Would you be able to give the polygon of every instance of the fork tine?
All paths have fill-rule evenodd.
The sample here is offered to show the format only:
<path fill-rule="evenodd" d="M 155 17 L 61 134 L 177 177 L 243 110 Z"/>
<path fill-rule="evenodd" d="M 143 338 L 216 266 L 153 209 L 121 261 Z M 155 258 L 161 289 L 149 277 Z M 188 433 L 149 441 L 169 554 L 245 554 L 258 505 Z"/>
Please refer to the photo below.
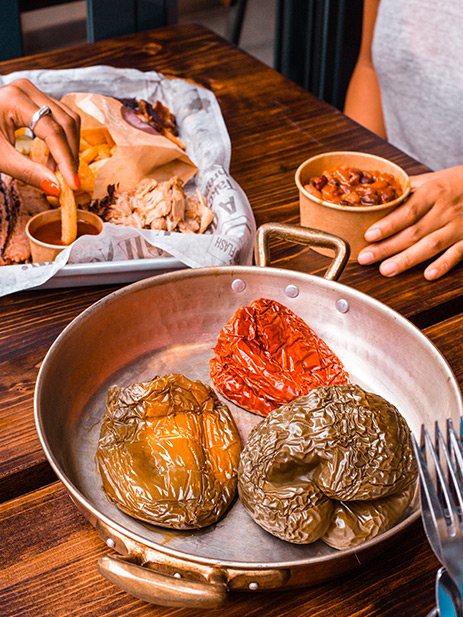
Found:
<path fill-rule="evenodd" d="M 426 463 L 423 453 L 425 453 L 425 436 L 424 427 L 422 427 L 420 442 L 423 444 L 422 448 L 419 447 L 414 435 L 412 434 L 412 442 L 418 467 L 420 478 L 420 495 L 422 507 L 422 518 L 424 525 L 425 531 L 431 546 L 438 559 L 442 562 L 442 550 L 438 530 L 438 518 L 444 520 L 444 513 L 436 491 L 434 487 L 433 481 Z"/>
<path fill-rule="evenodd" d="M 455 492 L 458 509 L 458 520 L 461 530 L 463 527 L 463 455 L 463 450 L 461 442 L 457 436 L 451 419 L 448 419 L 447 424 L 447 440 L 449 452 L 451 455 L 451 463 L 449 466 L 450 474 L 452 478 L 453 486 Z"/>
<path fill-rule="evenodd" d="M 419 447 L 413 435 L 412 434 L 412 439 L 418 464 L 420 477 L 422 481 L 422 487 L 434 519 L 437 524 L 437 516 L 441 517 L 445 516 L 439 499 L 426 461 L 422 451 Z M 424 428 L 424 436 L 427 442 L 436 467 L 439 466 L 438 459 L 428 431 Z"/>
<path fill-rule="evenodd" d="M 458 589 L 463 589 L 463 449 L 461 440 L 457 435 L 451 420 L 448 419 L 446 441 L 437 422 L 435 422 L 435 439 L 433 443 L 430 433 L 423 425 L 421 429 L 421 448 L 412 434 L 412 441 L 418 466 L 420 481 L 420 495 L 423 525 L 430 545 L 439 560 L 445 568 Z M 461 603 L 455 606 L 456 615 L 463 617 Z M 463 416 L 460 420 L 460 431 L 463 436 Z"/>
<path fill-rule="evenodd" d="M 427 444 L 435 465 L 436 477 L 442 500 L 444 507 L 442 509 L 447 526 L 449 535 L 454 535 L 456 531 L 455 520 L 456 505 L 443 471 L 439 456 L 439 452 L 442 450 L 449 470 L 453 470 L 448 449 L 441 431 L 437 422 L 435 423 L 436 436 L 436 447 L 433 446 L 429 432 L 425 430 Z"/>

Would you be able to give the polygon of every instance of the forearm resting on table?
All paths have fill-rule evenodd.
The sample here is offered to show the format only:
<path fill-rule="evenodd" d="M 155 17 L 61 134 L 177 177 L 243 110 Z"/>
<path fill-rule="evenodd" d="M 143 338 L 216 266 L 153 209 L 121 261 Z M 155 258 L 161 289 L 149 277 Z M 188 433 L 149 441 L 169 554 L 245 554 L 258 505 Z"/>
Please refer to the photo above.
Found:
<path fill-rule="evenodd" d="M 366 128 L 383 138 L 386 138 L 386 133 L 382 109 L 381 97 L 379 85 L 376 73 L 373 67 L 359 62 L 355 68 L 351 78 L 347 92 L 344 110 L 345 114 Z"/>

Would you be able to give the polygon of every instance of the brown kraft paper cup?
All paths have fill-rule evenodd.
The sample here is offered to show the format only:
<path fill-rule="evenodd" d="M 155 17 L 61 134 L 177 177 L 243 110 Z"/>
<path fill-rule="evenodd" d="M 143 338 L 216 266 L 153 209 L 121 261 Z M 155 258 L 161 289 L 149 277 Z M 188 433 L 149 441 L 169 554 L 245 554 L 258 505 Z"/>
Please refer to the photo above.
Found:
<path fill-rule="evenodd" d="M 299 190 L 300 202 L 300 222 L 302 226 L 329 232 L 341 237 L 349 243 L 351 250 L 349 261 L 356 261 L 360 251 L 369 244 L 364 240 L 364 233 L 373 223 L 387 215 L 407 198 L 410 192 L 410 180 L 408 174 L 397 165 L 386 159 L 366 153 L 345 151 L 339 151 L 320 154 L 310 158 L 300 165 L 295 176 L 296 184 Z M 320 176 L 326 170 L 333 169 L 340 166 L 357 168 L 366 171 L 382 171 L 392 174 L 400 183 L 402 187 L 402 194 L 396 199 L 386 204 L 375 206 L 342 206 L 319 199 L 307 191 L 304 187 L 312 177 Z M 315 251 L 325 254 L 330 254 L 330 250 L 317 247 L 312 247 Z"/>

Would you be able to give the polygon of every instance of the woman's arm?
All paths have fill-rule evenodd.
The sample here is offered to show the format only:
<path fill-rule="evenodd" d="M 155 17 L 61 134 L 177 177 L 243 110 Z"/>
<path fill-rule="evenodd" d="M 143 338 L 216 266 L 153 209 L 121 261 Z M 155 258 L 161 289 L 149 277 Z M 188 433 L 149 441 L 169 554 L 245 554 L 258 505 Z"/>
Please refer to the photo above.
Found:
<path fill-rule="evenodd" d="M 350 81 L 347 91 L 344 112 L 360 124 L 386 139 L 386 133 L 383 116 L 379 83 L 373 63 L 371 49 L 377 12 L 380 0 L 364 0 L 362 35 L 359 56 Z"/>
<path fill-rule="evenodd" d="M 358 262 L 365 265 L 381 261 L 379 269 L 384 276 L 393 276 L 427 260 L 432 260 L 423 273 L 427 280 L 438 279 L 463 260 L 463 166 L 411 177 L 412 191 L 411 197 L 394 211 L 370 227 L 364 237 L 370 244 L 359 254 Z M 364 126 L 386 139 L 379 84 L 372 60 L 371 48 L 376 18 L 380 0 L 364 0 L 364 8 L 361 46 L 357 63 L 350 81 L 345 104 L 345 113 Z"/>

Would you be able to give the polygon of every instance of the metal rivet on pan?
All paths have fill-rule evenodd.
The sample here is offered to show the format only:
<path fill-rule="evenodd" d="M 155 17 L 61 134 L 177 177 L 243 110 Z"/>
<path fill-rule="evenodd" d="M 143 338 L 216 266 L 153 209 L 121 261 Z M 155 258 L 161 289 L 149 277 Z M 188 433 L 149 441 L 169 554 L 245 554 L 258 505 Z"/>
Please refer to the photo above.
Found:
<path fill-rule="evenodd" d="M 178 579 L 181 579 L 182 577 L 182 576 L 179 572 L 175 572 L 173 576 Z"/>
<path fill-rule="evenodd" d="M 112 538 L 108 538 L 106 541 L 107 546 L 111 548 L 114 548 L 115 546 L 115 542 Z"/>
<path fill-rule="evenodd" d="M 249 589 L 252 590 L 257 590 L 259 586 L 257 582 L 252 582 L 250 583 L 249 584 Z"/>
<path fill-rule="evenodd" d="M 231 286 L 233 291 L 239 293 L 243 292 L 246 288 L 246 284 L 243 280 L 239 279 L 237 279 L 233 281 Z"/>
<path fill-rule="evenodd" d="M 349 310 L 349 303 L 344 299 L 339 299 L 336 303 L 336 307 L 339 312 L 343 313 L 347 313 Z"/>
<path fill-rule="evenodd" d="M 299 294 L 299 290 L 295 285 L 291 284 L 285 288 L 285 292 L 288 297 L 293 298 L 297 297 Z"/>

